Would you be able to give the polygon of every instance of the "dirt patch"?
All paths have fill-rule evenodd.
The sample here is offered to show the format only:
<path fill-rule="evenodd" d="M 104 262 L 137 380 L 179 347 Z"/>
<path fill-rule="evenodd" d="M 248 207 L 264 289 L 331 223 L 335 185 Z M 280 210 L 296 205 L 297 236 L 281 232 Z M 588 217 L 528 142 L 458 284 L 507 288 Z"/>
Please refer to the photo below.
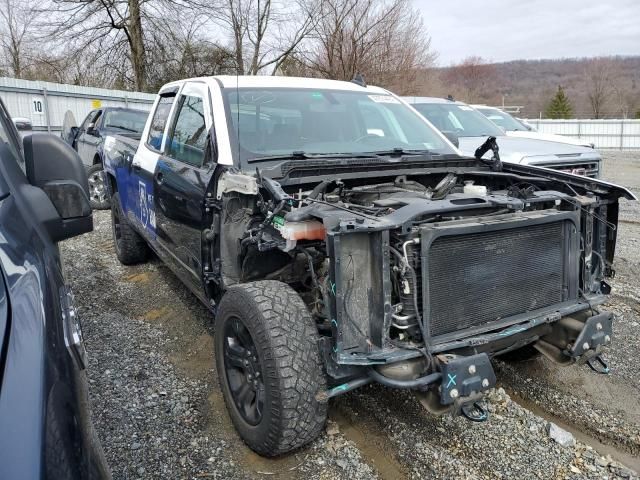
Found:
<path fill-rule="evenodd" d="M 393 480 L 406 477 L 408 473 L 407 469 L 398 462 L 393 454 L 395 450 L 388 438 L 377 426 L 366 420 L 361 418 L 354 418 L 343 408 L 339 405 L 333 405 L 330 411 L 329 418 L 337 424 L 345 437 L 353 442 L 358 448 L 371 462 L 378 472 L 381 478 L 388 480 Z"/>

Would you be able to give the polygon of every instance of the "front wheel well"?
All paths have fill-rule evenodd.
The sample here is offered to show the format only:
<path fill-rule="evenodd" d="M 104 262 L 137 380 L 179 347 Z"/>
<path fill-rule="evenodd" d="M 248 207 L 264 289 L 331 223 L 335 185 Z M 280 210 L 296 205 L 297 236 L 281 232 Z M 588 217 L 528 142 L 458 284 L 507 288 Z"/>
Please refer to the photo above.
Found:
<path fill-rule="evenodd" d="M 106 172 L 107 184 L 108 184 L 109 194 L 111 196 L 117 192 L 118 192 L 117 183 L 117 182 L 114 175 L 108 172 Z"/>

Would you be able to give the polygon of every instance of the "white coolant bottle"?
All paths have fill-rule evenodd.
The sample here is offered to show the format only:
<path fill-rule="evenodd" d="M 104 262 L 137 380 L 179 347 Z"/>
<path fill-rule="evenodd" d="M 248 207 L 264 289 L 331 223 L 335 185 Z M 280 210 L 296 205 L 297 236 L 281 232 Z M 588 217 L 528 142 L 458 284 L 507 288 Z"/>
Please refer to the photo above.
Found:
<path fill-rule="evenodd" d="M 464 186 L 463 191 L 465 194 L 469 194 L 481 196 L 487 196 L 487 186 L 475 185 L 473 180 L 468 180 L 464 182 Z"/>

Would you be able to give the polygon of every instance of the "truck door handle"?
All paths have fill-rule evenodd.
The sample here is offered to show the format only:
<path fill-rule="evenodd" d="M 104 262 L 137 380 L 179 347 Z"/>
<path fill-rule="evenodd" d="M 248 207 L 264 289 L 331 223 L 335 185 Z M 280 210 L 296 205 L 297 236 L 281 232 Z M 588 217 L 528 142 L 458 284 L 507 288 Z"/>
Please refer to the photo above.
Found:
<path fill-rule="evenodd" d="M 162 172 L 158 172 L 156 175 L 156 180 L 158 184 L 162 184 L 163 182 L 164 177 Z"/>
<path fill-rule="evenodd" d="M 132 165 L 133 170 L 138 171 L 142 170 L 141 169 L 141 165 L 133 160 Z"/>

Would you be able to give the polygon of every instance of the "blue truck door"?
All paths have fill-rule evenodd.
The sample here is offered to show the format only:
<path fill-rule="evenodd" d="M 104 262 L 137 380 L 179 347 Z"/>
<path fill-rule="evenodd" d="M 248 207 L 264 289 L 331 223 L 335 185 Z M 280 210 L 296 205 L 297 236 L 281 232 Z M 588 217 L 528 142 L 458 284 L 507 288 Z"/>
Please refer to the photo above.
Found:
<path fill-rule="evenodd" d="M 166 142 L 166 136 L 170 115 L 178 89 L 174 87 L 160 92 L 146 137 L 141 138 L 140 145 L 131 161 L 131 168 L 126 177 L 127 217 L 154 247 L 157 247 L 157 226 L 154 205 L 154 177 L 161 154 Z"/>
<path fill-rule="evenodd" d="M 202 232 L 204 228 L 204 201 L 207 189 L 214 170 L 214 164 L 205 163 L 205 151 L 209 130 L 212 124 L 210 96 L 207 85 L 199 82 L 186 82 L 178 96 L 168 131 L 165 148 L 158 162 L 154 178 L 154 195 L 158 244 L 167 252 L 180 275 L 195 291 L 202 290 Z"/>

